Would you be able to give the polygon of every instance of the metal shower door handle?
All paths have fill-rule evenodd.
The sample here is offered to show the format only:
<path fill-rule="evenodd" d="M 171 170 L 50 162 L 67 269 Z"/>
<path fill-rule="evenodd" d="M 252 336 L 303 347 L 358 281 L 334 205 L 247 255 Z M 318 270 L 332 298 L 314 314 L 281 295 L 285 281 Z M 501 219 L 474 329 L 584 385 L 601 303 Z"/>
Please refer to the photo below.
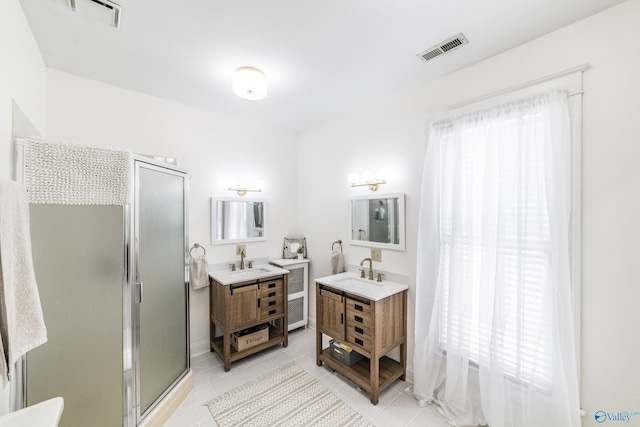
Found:
<path fill-rule="evenodd" d="M 141 282 L 136 282 L 135 285 L 135 302 L 139 304 L 141 304 L 143 299 L 143 283 Z"/>

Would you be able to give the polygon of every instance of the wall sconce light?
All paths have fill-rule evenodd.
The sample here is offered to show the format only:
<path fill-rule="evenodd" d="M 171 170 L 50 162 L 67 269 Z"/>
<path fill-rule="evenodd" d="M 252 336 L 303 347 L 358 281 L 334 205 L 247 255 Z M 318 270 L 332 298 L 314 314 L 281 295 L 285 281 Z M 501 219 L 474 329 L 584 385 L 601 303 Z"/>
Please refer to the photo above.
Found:
<path fill-rule="evenodd" d="M 267 80 L 265 74 L 259 69 L 252 67 L 240 67 L 235 71 L 232 84 L 233 92 L 241 98 L 249 100 L 260 100 L 267 96 Z"/>
<path fill-rule="evenodd" d="M 235 191 L 241 196 L 245 195 L 248 192 L 262 192 L 265 184 L 263 180 L 258 180 L 252 181 L 248 179 L 242 179 L 238 181 L 234 178 L 227 178 L 225 181 L 225 185 L 229 191 Z"/>
<path fill-rule="evenodd" d="M 348 181 L 351 185 L 351 187 L 368 186 L 371 191 L 376 191 L 381 184 L 385 184 L 387 179 L 388 171 L 385 169 L 380 169 L 375 176 L 372 171 L 366 170 L 360 176 L 356 173 L 350 173 L 348 176 Z"/>

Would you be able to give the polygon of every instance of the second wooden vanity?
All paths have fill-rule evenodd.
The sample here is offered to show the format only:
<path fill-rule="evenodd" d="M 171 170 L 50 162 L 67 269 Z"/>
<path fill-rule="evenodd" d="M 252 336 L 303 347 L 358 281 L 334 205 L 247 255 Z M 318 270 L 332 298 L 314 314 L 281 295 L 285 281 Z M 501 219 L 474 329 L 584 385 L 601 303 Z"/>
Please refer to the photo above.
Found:
<path fill-rule="evenodd" d="M 223 362 L 225 371 L 229 371 L 232 362 L 282 343 L 285 348 L 288 344 L 287 311 L 286 299 L 288 282 L 288 271 L 276 268 L 261 273 L 256 272 L 256 278 L 251 277 L 251 271 L 247 271 L 244 276 L 236 276 L 239 281 L 233 281 L 233 275 L 210 275 L 210 343 L 211 351 L 215 351 Z M 263 324 L 268 324 L 268 339 L 238 352 L 232 345 L 232 334 Z"/>
<path fill-rule="evenodd" d="M 407 334 L 406 306 L 407 302 L 407 286 L 392 283 L 382 284 L 358 279 L 348 272 L 316 280 L 316 303 L 317 317 L 316 357 L 318 367 L 324 363 L 368 392 L 374 405 L 378 403 L 379 393 L 398 379 L 406 380 Z M 365 357 L 352 365 L 347 365 L 331 355 L 331 347 L 323 348 L 323 334 L 348 346 Z M 400 351 L 399 362 L 385 355 L 398 346 Z"/>

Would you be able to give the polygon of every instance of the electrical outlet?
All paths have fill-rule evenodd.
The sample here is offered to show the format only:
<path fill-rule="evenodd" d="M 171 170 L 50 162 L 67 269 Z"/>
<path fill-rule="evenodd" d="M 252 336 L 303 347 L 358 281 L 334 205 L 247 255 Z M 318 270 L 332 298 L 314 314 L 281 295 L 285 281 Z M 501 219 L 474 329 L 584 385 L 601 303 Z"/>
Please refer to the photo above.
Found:
<path fill-rule="evenodd" d="M 243 250 L 246 257 L 246 245 L 236 245 L 236 255 L 240 256 L 242 251 L 243 253 Z"/>
<path fill-rule="evenodd" d="M 381 262 L 381 249 L 379 248 L 371 248 L 371 257 L 372 261 Z"/>

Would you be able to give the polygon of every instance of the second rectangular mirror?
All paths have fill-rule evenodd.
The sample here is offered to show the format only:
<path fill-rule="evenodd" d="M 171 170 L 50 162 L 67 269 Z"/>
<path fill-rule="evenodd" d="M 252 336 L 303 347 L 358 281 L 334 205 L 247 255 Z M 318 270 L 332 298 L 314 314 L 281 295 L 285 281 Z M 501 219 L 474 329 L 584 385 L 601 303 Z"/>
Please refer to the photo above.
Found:
<path fill-rule="evenodd" d="M 212 244 L 222 244 L 242 242 L 262 241 L 266 241 L 266 202 L 262 200 L 234 199 L 211 198 L 211 212 Z"/>
<path fill-rule="evenodd" d="M 404 197 L 404 193 L 364 196 L 351 198 L 350 204 L 351 244 L 355 245 L 400 250 L 405 250 Z"/>

